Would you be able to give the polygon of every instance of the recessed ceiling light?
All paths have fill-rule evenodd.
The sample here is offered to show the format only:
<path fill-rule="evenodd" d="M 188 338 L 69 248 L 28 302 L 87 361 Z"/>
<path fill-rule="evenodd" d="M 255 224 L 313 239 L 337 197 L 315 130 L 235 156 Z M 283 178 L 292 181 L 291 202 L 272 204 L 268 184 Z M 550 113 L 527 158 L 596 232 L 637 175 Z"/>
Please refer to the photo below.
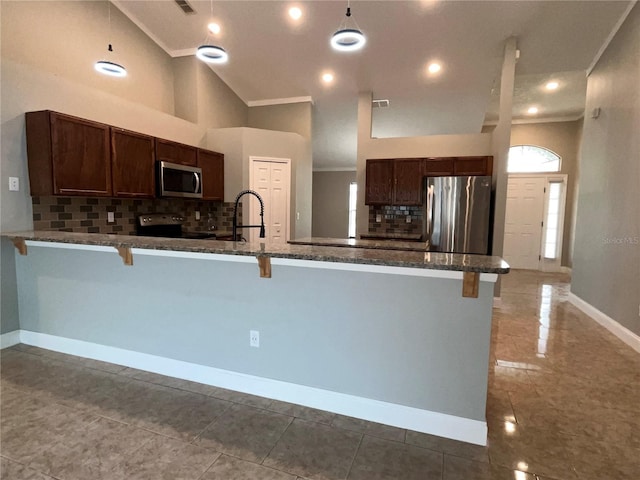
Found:
<path fill-rule="evenodd" d="M 559 83 L 555 81 L 551 81 L 546 84 L 546 89 L 549 90 L 554 90 L 558 88 L 559 84 Z"/>
<path fill-rule="evenodd" d="M 221 29 L 220 25 L 214 22 L 210 22 L 207 27 L 210 33 L 216 35 L 220 33 Z"/>
<path fill-rule="evenodd" d="M 435 74 L 441 71 L 442 67 L 439 63 L 434 62 L 430 64 L 429 64 L 427 69 L 430 74 Z"/>
<path fill-rule="evenodd" d="M 300 8 L 298 7 L 291 7 L 288 11 L 289 16 L 293 19 L 295 20 L 299 20 L 302 16 L 302 12 Z"/>
<path fill-rule="evenodd" d="M 537 114 L 538 112 L 538 108 L 536 107 L 530 107 L 527 111 L 528 114 Z"/>
<path fill-rule="evenodd" d="M 327 72 L 322 75 L 322 80 L 323 82 L 328 84 L 333 82 L 334 78 L 334 75 L 331 73 Z"/>

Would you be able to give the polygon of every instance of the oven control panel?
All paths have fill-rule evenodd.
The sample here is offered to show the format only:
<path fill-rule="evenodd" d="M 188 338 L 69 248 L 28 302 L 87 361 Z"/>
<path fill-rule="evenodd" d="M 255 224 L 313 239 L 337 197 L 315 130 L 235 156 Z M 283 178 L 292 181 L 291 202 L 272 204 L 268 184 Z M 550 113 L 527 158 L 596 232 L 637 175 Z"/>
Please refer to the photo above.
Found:
<path fill-rule="evenodd" d="M 185 218 L 178 214 L 163 214 L 156 213 L 152 214 L 146 214 L 138 216 L 138 221 L 140 226 L 146 226 L 169 225 L 181 225 L 185 222 Z"/>

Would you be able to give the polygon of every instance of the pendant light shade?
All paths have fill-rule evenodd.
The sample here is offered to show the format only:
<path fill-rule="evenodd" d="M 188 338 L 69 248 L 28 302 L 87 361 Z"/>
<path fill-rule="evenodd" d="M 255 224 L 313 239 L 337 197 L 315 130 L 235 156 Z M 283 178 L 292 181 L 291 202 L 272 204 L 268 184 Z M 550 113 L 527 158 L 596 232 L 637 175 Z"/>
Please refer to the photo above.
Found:
<path fill-rule="evenodd" d="M 207 63 L 216 64 L 222 64 L 228 62 L 228 54 L 223 48 L 212 44 L 208 44 L 207 41 L 209 37 L 208 33 L 204 41 L 203 45 L 199 46 L 196 51 L 196 57 Z M 213 20 L 213 0 L 210 1 L 210 15 Z M 213 22 L 208 25 L 214 25 L 217 27 L 218 33 L 220 28 L 218 24 Z M 208 32 L 214 33 L 216 29 L 210 28 L 208 27 Z"/>
<path fill-rule="evenodd" d="M 210 63 L 219 64 L 224 63 L 228 61 L 228 55 L 226 51 L 222 48 L 217 46 L 211 45 L 203 45 L 197 48 L 196 57 L 205 62 Z"/>
<path fill-rule="evenodd" d="M 117 63 L 107 60 L 99 60 L 94 65 L 94 69 L 98 72 L 107 75 L 117 77 L 125 77 L 127 74 L 125 67 Z M 109 37 L 111 37 L 111 20 L 110 7 L 111 3 L 108 1 L 108 13 L 109 33 Z M 109 43 L 108 48 L 108 56 L 110 59 L 113 55 L 113 48 L 111 43 Z"/>
<path fill-rule="evenodd" d="M 94 66 L 95 70 L 103 74 L 116 77 L 125 77 L 127 74 L 126 69 L 122 65 L 106 60 L 102 60 L 95 63 Z M 108 51 L 113 52 L 112 46 L 113 45 L 109 44 Z"/>
<path fill-rule="evenodd" d="M 361 49 L 366 43 L 366 39 L 356 22 L 352 17 L 350 8 L 348 5 L 345 18 L 338 29 L 331 38 L 330 43 L 335 50 L 342 51 L 355 51 Z"/>

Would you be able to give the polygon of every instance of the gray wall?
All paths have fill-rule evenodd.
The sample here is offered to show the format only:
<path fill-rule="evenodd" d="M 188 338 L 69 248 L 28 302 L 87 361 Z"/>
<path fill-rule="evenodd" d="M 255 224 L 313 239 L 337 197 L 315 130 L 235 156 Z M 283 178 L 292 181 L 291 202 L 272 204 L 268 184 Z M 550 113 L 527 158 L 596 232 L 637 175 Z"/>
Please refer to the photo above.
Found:
<path fill-rule="evenodd" d="M 312 106 L 310 102 L 304 102 L 300 103 L 251 107 L 248 110 L 248 127 L 297 133 L 309 140 L 311 139 L 312 125 Z"/>
<path fill-rule="evenodd" d="M 313 171 L 313 211 L 312 234 L 315 237 L 348 238 L 348 222 L 349 192 L 350 184 L 356 181 L 356 171 Z"/>
<path fill-rule="evenodd" d="M 570 122 L 541 123 L 531 124 L 513 124 L 511 130 L 511 145 L 533 145 L 543 147 L 553 151 L 562 158 L 560 173 L 567 174 L 568 178 L 564 224 L 561 265 L 571 267 L 572 263 L 572 248 L 574 237 L 574 218 L 577 201 L 576 193 L 578 181 L 578 149 L 581 138 L 581 128 L 583 119 Z"/>
<path fill-rule="evenodd" d="M 2 237 L 0 240 L 0 252 L 1 256 L 0 261 L 0 334 L 4 334 L 19 329 L 19 322 L 16 279 L 14 252 L 15 249 L 12 243 L 6 238 Z"/>
<path fill-rule="evenodd" d="M 125 267 L 115 251 L 107 253 L 32 247 L 28 255 L 17 258 L 21 329 L 100 344 L 273 379 L 484 421 L 491 323 L 492 283 L 481 282 L 478 299 L 461 298 L 461 280 L 451 280 L 273 265 L 273 278 L 260 279 L 257 264 L 134 255 L 134 266 Z M 260 331 L 260 349 L 249 347 L 249 329 Z"/>
<path fill-rule="evenodd" d="M 588 79 L 587 89 L 586 112 L 590 112 L 595 108 L 601 108 L 601 116 L 595 120 L 587 113 L 584 123 L 581 148 L 580 175 L 571 291 L 578 296 L 636 334 L 640 336 L 640 318 L 638 314 L 640 299 L 640 177 L 640 5 L 636 5 L 602 56 Z"/>

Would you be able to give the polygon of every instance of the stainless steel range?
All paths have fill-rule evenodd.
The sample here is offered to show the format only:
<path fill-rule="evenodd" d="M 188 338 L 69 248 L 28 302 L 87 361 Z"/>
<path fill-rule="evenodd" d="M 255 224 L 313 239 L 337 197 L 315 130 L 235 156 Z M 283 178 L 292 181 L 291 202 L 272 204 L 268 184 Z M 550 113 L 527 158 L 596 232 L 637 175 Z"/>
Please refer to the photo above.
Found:
<path fill-rule="evenodd" d="M 140 236 L 165 237 L 175 238 L 196 239 L 216 239 L 216 234 L 212 232 L 192 231 L 185 231 L 183 227 L 185 220 L 183 216 L 175 214 L 152 213 L 139 216 L 136 223 L 136 234 Z"/>

